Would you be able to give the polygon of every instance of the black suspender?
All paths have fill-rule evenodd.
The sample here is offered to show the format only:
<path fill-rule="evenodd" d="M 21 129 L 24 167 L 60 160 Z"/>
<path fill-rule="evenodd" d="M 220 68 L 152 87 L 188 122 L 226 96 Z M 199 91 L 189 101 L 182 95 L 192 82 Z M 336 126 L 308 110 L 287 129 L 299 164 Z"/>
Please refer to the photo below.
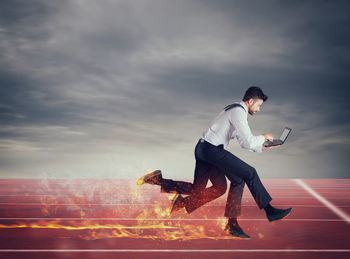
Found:
<path fill-rule="evenodd" d="M 232 103 L 234 104 L 231 104 L 225 107 L 224 110 L 227 111 L 231 109 L 236 107 L 240 107 L 244 109 L 245 110 L 243 106 L 242 105 L 237 103 Z"/>

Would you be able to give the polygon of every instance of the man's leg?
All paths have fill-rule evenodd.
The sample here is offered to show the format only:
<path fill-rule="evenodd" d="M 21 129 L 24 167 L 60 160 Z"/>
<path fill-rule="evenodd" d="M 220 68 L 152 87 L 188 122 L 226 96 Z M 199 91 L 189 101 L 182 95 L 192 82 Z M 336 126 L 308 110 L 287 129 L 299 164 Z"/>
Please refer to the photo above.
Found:
<path fill-rule="evenodd" d="M 264 208 L 269 221 L 273 221 L 281 219 L 291 213 L 292 208 L 284 209 L 276 209 L 270 205 L 271 197 L 263 185 L 255 169 L 231 153 L 223 149 L 221 149 L 205 141 L 200 147 L 199 158 L 219 168 L 220 172 L 224 173 L 231 182 L 235 182 L 235 179 L 240 178 L 246 183 L 259 208 Z M 230 217 L 228 226 L 230 233 L 234 235 L 246 238 L 250 238 L 240 228 L 235 217 Z M 235 229 L 231 227 L 236 225 Z"/>
<path fill-rule="evenodd" d="M 204 204 L 209 201 L 221 195 L 225 192 L 226 188 L 226 178 L 225 182 L 220 184 L 216 177 L 220 176 L 224 178 L 226 176 L 217 174 L 217 169 L 211 165 L 203 161 L 196 159 L 196 163 L 194 177 L 194 182 L 188 196 L 184 198 L 180 195 L 176 196 L 176 197 L 173 201 L 171 213 L 185 207 L 187 212 L 190 213 Z M 213 186 L 206 188 L 209 178 L 211 179 Z M 219 191 L 223 189 L 225 191 Z"/>
<path fill-rule="evenodd" d="M 167 193 L 171 193 L 186 194 L 188 195 L 192 193 L 193 188 L 193 184 L 188 182 L 180 181 L 175 181 L 171 179 L 164 179 L 163 177 L 161 185 L 161 192 Z"/>
<path fill-rule="evenodd" d="M 191 213 L 198 208 L 211 201 L 223 195 L 226 191 L 227 185 L 225 176 L 219 172 L 217 168 L 203 161 L 197 160 L 196 165 L 195 175 L 192 194 L 183 199 L 183 203 L 185 208 L 188 213 Z M 209 178 L 213 186 L 206 188 L 207 183 Z"/>
<path fill-rule="evenodd" d="M 231 176 L 231 182 L 229 191 L 226 204 L 225 212 L 224 216 L 230 218 L 236 218 L 241 215 L 241 203 L 243 191 L 245 184 L 244 180 L 242 178 L 236 177 Z M 232 180 L 235 179 L 234 181 Z"/>
<path fill-rule="evenodd" d="M 164 179 L 162 176 L 161 170 L 156 170 L 154 171 L 149 173 L 139 178 L 136 183 L 137 185 L 141 185 L 146 183 L 156 185 L 160 185 L 161 187 L 161 192 L 176 193 L 185 194 L 189 194 L 191 193 L 193 184 L 188 182 L 178 181 L 174 181 L 170 179 Z"/>
<path fill-rule="evenodd" d="M 225 215 L 228 219 L 227 225 L 225 227 L 225 231 L 230 234 L 236 237 L 243 239 L 250 239 L 250 236 L 245 233 L 244 232 L 239 225 L 237 221 L 237 217 L 241 215 L 241 203 L 243 191 L 245 184 L 244 180 L 242 178 L 231 176 L 231 182 L 230 189 L 228 195 L 225 211 Z"/>
<path fill-rule="evenodd" d="M 236 182 L 237 177 L 242 179 L 247 185 L 251 193 L 260 209 L 266 207 L 272 199 L 267 191 L 261 182 L 256 170 L 252 167 L 228 151 L 218 148 L 206 142 L 204 148 L 205 152 L 201 152 L 201 158 L 207 162 L 217 167 L 221 173 L 225 174 L 231 182 Z"/>
<path fill-rule="evenodd" d="M 157 170 L 140 178 L 138 182 L 140 181 L 139 185 L 140 184 L 144 183 L 143 177 L 146 177 L 150 175 L 151 180 L 147 181 L 147 183 L 159 185 L 161 186 L 161 192 L 170 193 L 184 194 L 188 195 L 192 194 L 193 190 L 196 189 L 196 192 L 206 187 L 210 174 L 211 166 L 198 160 L 196 156 L 196 150 L 198 149 L 199 141 L 195 148 L 195 152 L 196 162 L 194 180 L 193 184 L 188 182 L 180 181 L 175 181 L 171 179 L 164 179 L 161 174 L 160 170 Z M 155 172 L 159 171 L 159 173 L 155 173 Z M 154 172 L 156 175 L 155 177 Z"/>

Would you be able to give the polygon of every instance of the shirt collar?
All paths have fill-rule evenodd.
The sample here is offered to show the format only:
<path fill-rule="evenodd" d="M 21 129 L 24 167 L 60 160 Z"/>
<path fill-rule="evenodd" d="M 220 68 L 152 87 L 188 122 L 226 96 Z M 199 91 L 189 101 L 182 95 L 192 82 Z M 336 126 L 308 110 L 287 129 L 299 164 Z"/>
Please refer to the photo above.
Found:
<path fill-rule="evenodd" d="M 244 108 L 247 114 L 248 109 L 244 101 L 240 101 L 240 103 Z"/>

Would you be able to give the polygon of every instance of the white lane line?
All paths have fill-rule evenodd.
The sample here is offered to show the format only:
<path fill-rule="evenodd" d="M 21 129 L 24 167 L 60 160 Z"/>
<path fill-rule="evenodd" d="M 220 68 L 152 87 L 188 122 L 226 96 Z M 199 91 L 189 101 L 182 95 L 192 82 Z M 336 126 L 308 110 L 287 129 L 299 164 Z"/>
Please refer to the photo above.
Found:
<path fill-rule="evenodd" d="M 0 218 L 0 221 L 7 220 L 25 220 L 27 221 L 34 220 L 38 221 L 43 220 L 47 220 L 58 221 L 56 220 L 65 221 L 63 220 L 70 221 L 124 221 L 177 221 L 225 221 L 228 219 L 224 218 L 195 218 L 191 219 L 185 218 L 169 218 L 171 219 L 157 218 Z M 342 222 L 346 220 L 341 219 L 290 219 L 288 218 L 283 220 L 284 221 L 321 221 Z M 268 220 L 264 218 L 260 219 L 250 218 L 247 218 L 243 219 L 239 219 L 239 221 L 266 221 Z"/>
<path fill-rule="evenodd" d="M 146 253 L 144 252 L 152 253 L 156 252 L 157 253 L 166 253 L 170 252 L 185 253 L 206 253 L 210 252 L 215 253 L 258 253 L 256 252 L 263 253 L 281 253 L 286 252 L 309 253 L 346 253 L 350 252 L 350 249 L 0 249 L 0 252 L 47 252 L 91 252 L 95 253 L 100 252 L 106 253 L 104 252 L 123 253 L 125 252 L 130 253 L 140 253 L 138 252 Z"/>
<path fill-rule="evenodd" d="M 348 223 L 350 224 L 350 216 L 348 215 L 330 202 L 326 199 L 316 192 L 304 182 L 300 179 L 295 179 L 295 183 L 296 182 L 304 189 L 317 199 L 319 201 L 329 208 L 332 211 L 337 215 L 342 218 Z"/>

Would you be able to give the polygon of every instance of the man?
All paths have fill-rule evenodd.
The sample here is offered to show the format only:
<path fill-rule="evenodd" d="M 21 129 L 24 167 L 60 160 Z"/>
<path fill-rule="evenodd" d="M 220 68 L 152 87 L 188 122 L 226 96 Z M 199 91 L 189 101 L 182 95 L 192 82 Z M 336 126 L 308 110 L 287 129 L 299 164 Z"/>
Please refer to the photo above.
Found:
<path fill-rule="evenodd" d="M 226 191 L 226 176 L 231 182 L 225 210 L 225 216 L 228 220 L 225 231 L 235 237 L 243 239 L 250 239 L 250 236 L 245 233 L 240 227 L 237 221 L 237 217 L 241 214 L 241 202 L 244 185 L 246 184 L 260 209 L 264 208 L 269 222 L 284 218 L 291 212 L 292 208 L 286 209 L 278 209 L 271 206 L 270 202 L 272 199 L 261 182 L 256 170 L 252 167 L 228 151 L 223 148 L 228 145 L 230 140 L 236 137 L 240 145 L 244 148 L 254 152 L 261 152 L 278 146 L 264 147 L 263 143 L 267 140 L 273 141 L 273 135 L 264 133 L 258 136 L 253 136 L 249 127 L 247 119 L 247 114 L 253 115 L 259 111 L 262 104 L 268 98 L 259 87 L 253 86 L 246 91 L 241 103 L 234 103 L 225 107 L 214 120 L 211 125 L 202 135 L 195 148 L 195 156 L 196 162 L 194 180 L 193 184 L 180 181 L 175 181 L 163 178 L 160 169 L 141 177 L 136 184 L 147 183 L 161 185 L 161 192 L 177 193 L 173 200 L 171 212 L 184 208 L 189 214 L 206 203 L 223 195 Z M 212 183 L 211 187 L 205 188 L 209 179 Z M 187 197 L 180 195 L 186 193 Z"/>

